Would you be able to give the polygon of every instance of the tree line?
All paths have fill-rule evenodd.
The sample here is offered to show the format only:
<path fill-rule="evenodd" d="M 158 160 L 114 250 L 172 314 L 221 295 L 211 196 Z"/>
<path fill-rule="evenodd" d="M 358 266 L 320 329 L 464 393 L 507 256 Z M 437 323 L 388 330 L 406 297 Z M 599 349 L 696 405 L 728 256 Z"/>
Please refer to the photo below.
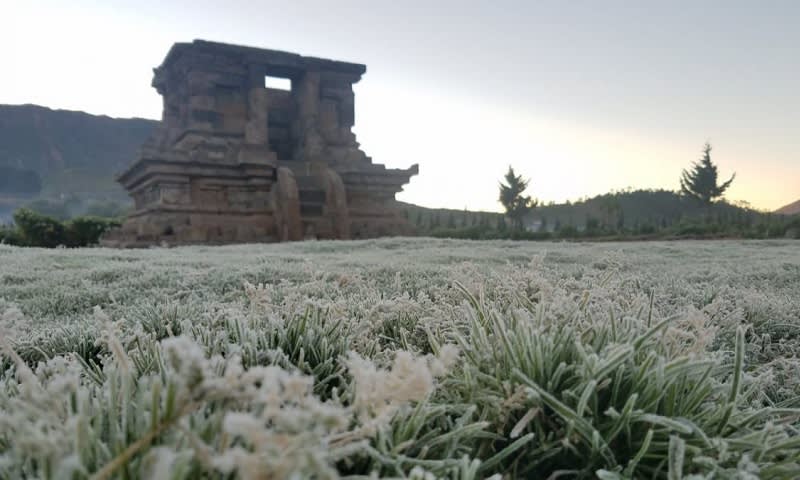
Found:
<path fill-rule="evenodd" d="M 723 182 L 719 181 L 718 167 L 711 159 L 712 146 L 706 142 L 700 159 L 681 172 L 679 190 L 628 190 L 610 193 L 563 204 L 542 204 L 527 193 L 531 181 L 515 172 L 511 165 L 500 184 L 498 200 L 504 208 L 504 213 L 408 209 L 407 217 L 421 235 L 463 238 L 518 238 L 522 239 L 579 238 L 604 238 L 613 239 L 636 238 L 736 237 L 747 238 L 764 238 L 800 236 L 800 219 L 760 212 L 743 203 L 734 204 L 721 199 L 735 179 L 735 174 Z"/>

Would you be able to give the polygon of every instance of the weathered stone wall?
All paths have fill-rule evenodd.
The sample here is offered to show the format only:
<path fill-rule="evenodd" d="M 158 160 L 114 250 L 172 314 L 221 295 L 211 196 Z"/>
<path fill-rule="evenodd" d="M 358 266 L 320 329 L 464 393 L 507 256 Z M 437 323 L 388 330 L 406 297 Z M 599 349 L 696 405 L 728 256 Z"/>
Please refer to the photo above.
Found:
<path fill-rule="evenodd" d="M 411 229 L 399 214 L 394 196 L 417 170 L 392 170 L 373 163 L 360 148 L 352 131 L 355 122 L 353 86 L 365 71 L 365 66 L 274 51 L 199 41 L 175 45 L 155 72 L 153 85 L 165 99 L 162 126 L 144 148 L 141 157 L 118 178 L 134 199 L 136 210 L 127 222 L 104 240 L 107 245 L 134 246 L 165 242 L 170 244 L 300 240 L 304 238 L 335 238 L 340 239 L 409 233 Z M 264 81 L 267 75 L 291 79 L 291 92 L 265 87 Z"/>

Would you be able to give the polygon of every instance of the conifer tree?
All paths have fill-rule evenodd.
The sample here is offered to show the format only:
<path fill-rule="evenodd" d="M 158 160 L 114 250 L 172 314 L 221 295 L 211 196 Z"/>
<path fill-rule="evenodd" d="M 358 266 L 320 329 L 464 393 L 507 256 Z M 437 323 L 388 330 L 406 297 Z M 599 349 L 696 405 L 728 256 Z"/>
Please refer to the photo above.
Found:
<path fill-rule="evenodd" d="M 717 166 L 712 163 L 710 156 L 712 148 L 710 144 L 706 143 L 703 150 L 703 157 L 698 161 L 693 164 L 690 170 L 683 170 L 681 178 L 681 193 L 686 196 L 697 200 L 705 205 L 709 205 L 716 199 L 722 196 L 731 184 L 735 177 L 735 172 L 729 180 L 719 185 L 717 184 L 718 176 Z"/>
<path fill-rule="evenodd" d="M 522 227 L 522 221 L 526 213 L 527 213 L 536 206 L 536 201 L 529 196 L 522 195 L 529 185 L 529 180 L 523 179 L 521 175 L 516 175 L 512 167 L 510 166 L 504 178 L 506 183 L 500 183 L 500 191 L 499 200 L 505 209 L 507 215 L 512 222 L 513 227 L 518 229 Z"/>

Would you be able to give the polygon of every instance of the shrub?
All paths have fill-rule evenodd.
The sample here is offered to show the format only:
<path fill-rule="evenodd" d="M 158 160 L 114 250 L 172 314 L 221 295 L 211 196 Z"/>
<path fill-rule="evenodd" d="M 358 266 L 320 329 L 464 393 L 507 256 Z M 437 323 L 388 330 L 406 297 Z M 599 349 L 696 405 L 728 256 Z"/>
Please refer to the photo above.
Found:
<path fill-rule="evenodd" d="M 118 220 L 114 219 L 87 216 L 75 218 L 65 223 L 61 222 L 54 218 L 40 214 L 28 209 L 23 208 L 16 211 L 14 217 L 17 228 L 6 227 L 0 228 L 0 243 L 6 243 L 23 246 L 54 248 L 58 246 L 79 247 L 97 244 L 101 235 L 108 230 L 121 224 Z"/>
<path fill-rule="evenodd" d="M 800 239 L 800 215 L 796 215 L 787 225 L 785 231 L 785 236 L 789 238 Z"/>
<path fill-rule="evenodd" d="M 12 226 L 8 225 L 0 225 L 0 244 L 20 245 L 20 241 L 19 234 L 16 228 Z"/>
<path fill-rule="evenodd" d="M 679 236 L 702 236 L 712 233 L 712 225 L 709 223 L 687 222 L 682 222 L 674 228 L 674 233 Z"/>
<path fill-rule="evenodd" d="M 510 233 L 510 238 L 513 240 L 547 240 L 552 238 L 551 233 L 546 231 L 539 231 L 539 232 L 520 230 L 515 230 Z"/>
<path fill-rule="evenodd" d="M 580 233 L 577 228 L 571 225 L 566 225 L 561 227 L 558 231 L 558 236 L 561 238 L 575 238 L 580 236 Z"/>
<path fill-rule="evenodd" d="M 468 239 L 476 240 L 487 239 L 491 239 L 508 238 L 509 234 L 508 230 L 499 231 L 488 226 L 475 226 L 460 228 L 437 228 L 430 232 L 430 236 L 437 238 Z"/>
<path fill-rule="evenodd" d="M 651 235 L 656 234 L 657 230 L 655 226 L 650 224 L 645 224 L 638 226 L 636 229 L 636 233 L 640 235 Z"/>
<path fill-rule="evenodd" d="M 98 243 L 101 235 L 110 229 L 122 225 L 119 221 L 114 219 L 86 216 L 81 217 L 77 217 L 66 223 L 67 237 L 68 246 L 77 247 L 93 245 Z"/>
<path fill-rule="evenodd" d="M 63 224 L 54 218 L 40 214 L 25 208 L 16 211 L 13 217 L 18 229 L 22 246 L 28 246 L 55 248 L 60 245 L 65 245 L 67 241 L 66 230 Z"/>
<path fill-rule="evenodd" d="M 784 236 L 787 230 L 785 225 L 778 223 L 774 223 L 769 225 L 766 229 L 766 236 L 769 238 L 773 238 L 780 237 Z"/>

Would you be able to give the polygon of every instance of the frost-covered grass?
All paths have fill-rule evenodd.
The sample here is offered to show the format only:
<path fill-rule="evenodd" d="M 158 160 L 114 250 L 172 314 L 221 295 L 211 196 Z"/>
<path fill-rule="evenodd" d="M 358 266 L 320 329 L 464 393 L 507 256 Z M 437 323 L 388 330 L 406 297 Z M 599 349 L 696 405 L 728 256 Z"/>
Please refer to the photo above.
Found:
<path fill-rule="evenodd" d="M 449 241 L 428 239 L 391 240 L 140 250 L 43 250 L 0 246 L 0 478 L 368 478 L 372 477 L 473 479 L 484 478 L 800 478 L 800 243 L 795 241 L 578 244 Z"/>

